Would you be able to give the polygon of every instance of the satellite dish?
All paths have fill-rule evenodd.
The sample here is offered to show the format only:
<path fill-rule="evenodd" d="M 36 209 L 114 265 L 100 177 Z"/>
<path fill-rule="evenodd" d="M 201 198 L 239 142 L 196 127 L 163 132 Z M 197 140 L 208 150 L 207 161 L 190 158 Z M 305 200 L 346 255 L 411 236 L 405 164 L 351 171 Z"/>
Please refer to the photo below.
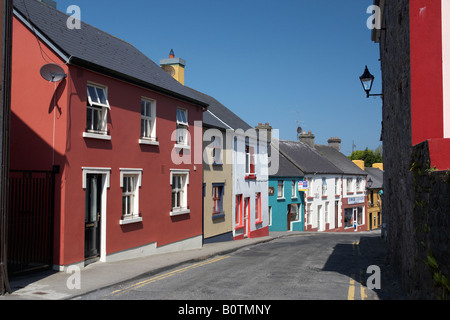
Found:
<path fill-rule="evenodd" d="M 58 82 L 62 80 L 67 76 L 63 69 L 59 66 L 55 64 L 47 64 L 42 67 L 40 71 L 41 76 L 46 80 L 52 82 Z"/>

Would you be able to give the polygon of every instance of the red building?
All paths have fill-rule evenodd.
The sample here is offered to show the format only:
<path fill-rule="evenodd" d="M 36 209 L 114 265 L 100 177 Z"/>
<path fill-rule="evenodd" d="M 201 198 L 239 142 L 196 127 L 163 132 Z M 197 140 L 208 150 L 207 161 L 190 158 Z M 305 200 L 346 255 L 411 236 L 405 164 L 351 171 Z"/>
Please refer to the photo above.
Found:
<path fill-rule="evenodd" d="M 430 152 L 431 167 L 435 167 L 440 170 L 450 169 L 450 30 L 450 5 L 448 1 L 438 0 L 415 0 L 410 2 L 410 41 L 411 73 L 411 117 L 412 145 L 428 140 Z"/>
<path fill-rule="evenodd" d="M 60 268 L 73 264 L 84 265 L 91 260 L 110 261 L 161 252 L 200 247 L 202 243 L 202 164 L 175 164 L 172 158 L 177 154 L 188 155 L 195 148 L 194 123 L 201 123 L 207 105 L 131 45 L 84 23 L 80 29 L 69 29 L 66 24 L 67 15 L 35 0 L 14 1 L 12 109 L 11 138 L 11 170 L 49 170 L 60 167 L 56 176 L 53 245 L 54 265 Z M 52 83 L 41 78 L 40 70 L 45 64 L 59 65 L 67 76 L 62 81 Z"/>

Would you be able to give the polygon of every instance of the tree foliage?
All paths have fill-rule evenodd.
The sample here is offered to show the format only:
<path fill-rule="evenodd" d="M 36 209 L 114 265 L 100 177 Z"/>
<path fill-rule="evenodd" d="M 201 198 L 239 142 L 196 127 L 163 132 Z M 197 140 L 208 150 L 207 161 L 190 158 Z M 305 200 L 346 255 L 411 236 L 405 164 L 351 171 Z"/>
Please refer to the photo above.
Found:
<path fill-rule="evenodd" d="M 349 157 L 350 160 L 364 160 L 365 166 L 366 167 L 372 167 L 374 163 L 382 163 L 383 161 L 382 149 L 383 148 L 379 147 L 374 151 L 373 151 L 367 148 L 363 151 L 361 150 L 357 150 L 352 153 Z"/>

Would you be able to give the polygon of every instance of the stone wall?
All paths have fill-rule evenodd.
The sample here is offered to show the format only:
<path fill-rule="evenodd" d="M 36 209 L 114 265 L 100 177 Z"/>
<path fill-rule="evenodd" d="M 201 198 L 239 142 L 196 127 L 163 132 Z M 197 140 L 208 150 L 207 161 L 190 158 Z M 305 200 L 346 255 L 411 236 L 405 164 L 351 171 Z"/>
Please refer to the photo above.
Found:
<path fill-rule="evenodd" d="M 449 226 L 448 221 L 450 207 L 449 196 L 448 174 L 444 172 L 434 172 L 430 169 L 427 143 L 412 147 L 411 120 L 411 86 L 410 65 L 409 0 L 387 0 L 385 11 L 385 30 L 381 33 L 380 52 L 383 80 L 383 126 L 384 186 L 383 219 L 386 223 L 389 262 L 398 272 L 404 287 L 414 298 L 433 298 L 442 297 L 442 291 L 432 277 L 439 277 L 439 271 L 448 278 L 448 258 Z M 439 268 L 434 268 L 436 263 Z"/>

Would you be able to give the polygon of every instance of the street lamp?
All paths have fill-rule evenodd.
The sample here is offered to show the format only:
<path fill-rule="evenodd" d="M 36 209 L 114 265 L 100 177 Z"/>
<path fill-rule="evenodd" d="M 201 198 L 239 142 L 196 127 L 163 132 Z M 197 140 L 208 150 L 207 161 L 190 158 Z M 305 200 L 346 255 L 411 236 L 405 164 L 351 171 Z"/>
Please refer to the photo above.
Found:
<path fill-rule="evenodd" d="M 373 181 L 370 177 L 369 180 L 368 179 L 367 183 L 369 190 L 371 188 L 373 184 Z"/>
<path fill-rule="evenodd" d="M 369 71 L 367 65 L 363 74 L 360 78 L 361 83 L 365 92 L 366 92 L 368 98 L 371 96 L 381 96 L 384 94 L 370 94 L 373 84 L 373 82 L 375 78 Z"/>

